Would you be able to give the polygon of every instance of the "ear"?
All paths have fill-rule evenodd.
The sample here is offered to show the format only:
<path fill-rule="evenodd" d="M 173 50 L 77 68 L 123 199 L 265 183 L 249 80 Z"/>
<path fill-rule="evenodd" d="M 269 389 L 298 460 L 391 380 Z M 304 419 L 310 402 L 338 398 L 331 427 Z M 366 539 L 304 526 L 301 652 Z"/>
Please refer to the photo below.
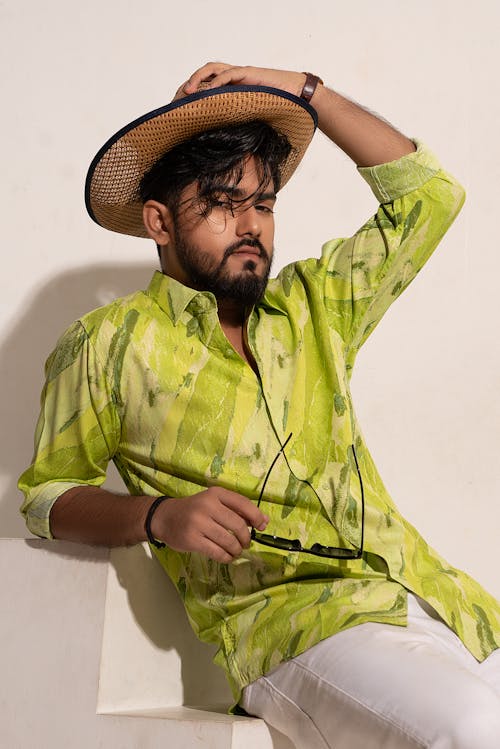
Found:
<path fill-rule="evenodd" d="M 147 200 L 143 206 L 143 220 L 145 228 L 149 236 L 160 246 L 168 245 L 171 241 L 172 221 L 172 217 L 170 209 L 160 202 L 153 200 Z"/>

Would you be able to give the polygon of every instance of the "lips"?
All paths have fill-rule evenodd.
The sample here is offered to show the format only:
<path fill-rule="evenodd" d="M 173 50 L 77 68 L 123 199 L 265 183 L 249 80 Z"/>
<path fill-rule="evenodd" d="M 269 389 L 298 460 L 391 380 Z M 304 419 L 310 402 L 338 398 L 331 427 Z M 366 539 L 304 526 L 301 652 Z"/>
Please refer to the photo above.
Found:
<path fill-rule="evenodd" d="M 220 267 L 224 267 L 232 255 L 240 256 L 240 260 L 246 260 L 255 264 L 257 259 L 263 260 L 264 264 L 269 264 L 269 256 L 262 244 L 258 239 L 247 238 L 239 241 L 239 242 L 226 248 Z"/>
<path fill-rule="evenodd" d="M 260 257 L 262 253 L 258 247 L 248 245 L 244 245 L 231 253 L 236 255 L 241 254 L 248 254 L 253 256 Z"/>

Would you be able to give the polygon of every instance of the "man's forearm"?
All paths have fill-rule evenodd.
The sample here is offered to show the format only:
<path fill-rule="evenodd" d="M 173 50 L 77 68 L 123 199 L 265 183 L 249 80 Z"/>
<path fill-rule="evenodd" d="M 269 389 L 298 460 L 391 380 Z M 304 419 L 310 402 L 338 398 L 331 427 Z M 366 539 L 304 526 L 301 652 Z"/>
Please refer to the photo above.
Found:
<path fill-rule="evenodd" d="M 172 498 L 160 504 L 151 521 L 152 536 L 175 550 L 201 553 L 219 562 L 228 563 L 239 556 L 250 543 L 250 526 L 263 530 L 269 520 L 251 500 L 230 490 L 219 487 L 211 487 L 188 497 Z M 128 546 L 148 540 L 145 525 L 148 510 L 156 498 L 148 496 L 130 496 L 120 495 L 92 486 L 79 486 L 71 489 L 60 496 L 53 505 L 50 515 L 50 525 L 52 534 L 55 538 L 102 546 Z"/>
<path fill-rule="evenodd" d="M 393 161 L 415 150 L 413 142 L 399 132 L 388 123 L 337 93 L 319 83 L 311 100 L 311 105 L 317 110 L 320 129 L 347 154 L 359 166 L 372 166 Z M 300 72 L 244 66 L 234 66 L 218 62 L 206 64 L 193 73 L 189 79 L 177 91 L 176 98 L 195 92 L 200 84 L 211 88 L 229 84 L 264 85 L 279 88 L 300 97 L 306 78 L 305 74 Z"/>
<path fill-rule="evenodd" d="M 414 143 L 385 121 L 325 86 L 319 84 L 310 102 L 317 111 L 319 128 L 349 156 L 359 166 L 373 166 L 395 160 L 416 150 Z"/>
<path fill-rule="evenodd" d="M 54 538 L 101 546 L 128 546 L 147 540 L 145 529 L 146 514 L 155 497 L 119 495 L 94 486 L 80 486 L 69 490 L 60 496 L 52 507 L 50 515 L 50 528 Z"/>

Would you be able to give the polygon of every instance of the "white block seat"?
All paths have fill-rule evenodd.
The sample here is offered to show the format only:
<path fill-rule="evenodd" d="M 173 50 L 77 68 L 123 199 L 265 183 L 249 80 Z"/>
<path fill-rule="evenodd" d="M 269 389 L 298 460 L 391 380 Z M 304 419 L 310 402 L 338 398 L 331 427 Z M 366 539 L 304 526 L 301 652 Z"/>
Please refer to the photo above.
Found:
<path fill-rule="evenodd" d="M 8 749 L 68 749 L 95 749 L 108 746 L 114 749 L 207 749 L 293 749 L 291 742 L 257 718 L 229 716 L 226 711 L 231 699 L 222 671 L 211 663 L 212 650 L 195 639 L 175 590 L 145 545 L 109 551 L 66 542 L 31 539 L 0 539 L 1 616 L 0 699 L 2 746 Z"/>

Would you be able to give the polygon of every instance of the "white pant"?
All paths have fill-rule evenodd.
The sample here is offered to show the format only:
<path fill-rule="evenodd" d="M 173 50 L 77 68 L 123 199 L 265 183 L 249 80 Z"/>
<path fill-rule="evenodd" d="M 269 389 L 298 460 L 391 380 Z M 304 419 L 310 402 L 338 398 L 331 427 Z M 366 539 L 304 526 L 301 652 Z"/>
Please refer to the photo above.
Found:
<path fill-rule="evenodd" d="M 374 623 L 358 625 L 320 642 L 301 655 L 283 663 L 270 673 L 245 688 L 241 702 L 247 713 L 258 716 L 291 738 L 299 749 L 414 749 L 418 747 L 437 749 L 500 749 L 500 650 L 496 650 L 480 665 L 432 608 L 419 598 L 408 594 L 408 627 Z"/>

